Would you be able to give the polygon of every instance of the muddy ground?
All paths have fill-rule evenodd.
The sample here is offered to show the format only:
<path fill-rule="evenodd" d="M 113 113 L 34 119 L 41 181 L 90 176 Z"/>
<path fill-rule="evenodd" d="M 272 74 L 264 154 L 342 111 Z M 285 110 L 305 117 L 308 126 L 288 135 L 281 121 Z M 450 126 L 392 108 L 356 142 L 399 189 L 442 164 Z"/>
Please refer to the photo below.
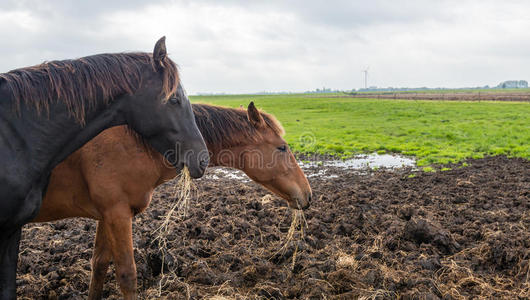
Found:
<path fill-rule="evenodd" d="M 200 186 L 198 196 L 192 200 L 188 218 L 170 223 L 172 231 L 167 251 L 161 251 L 154 242 L 155 232 L 172 203 L 172 185 L 161 186 L 148 211 L 136 217 L 133 227 L 140 298 L 198 299 L 210 297 L 282 299 L 286 298 L 339 299 L 365 298 L 382 299 L 462 299 L 477 296 L 490 298 L 525 299 L 530 298 L 530 161 L 495 157 L 468 161 L 469 166 L 436 173 L 421 173 L 410 169 L 395 171 L 378 170 L 362 174 L 338 169 L 325 171 L 341 175 L 337 178 L 310 177 L 314 198 L 311 208 L 305 212 L 308 226 L 304 239 L 290 241 L 285 250 L 277 253 L 285 239 L 292 215 L 283 202 L 252 182 L 248 182 L 211 175 L 197 182 Z M 24 229 L 18 272 L 18 296 L 23 299 L 78 299 L 87 296 L 95 222 L 91 220 L 76 219 L 28 226 Z M 119 290 L 111 270 L 105 289 L 106 299 L 120 299 Z M 162 265 L 165 270 L 164 280 L 160 282 Z M 297 247 L 295 264 L 292 258 Z M 319 171 L 314 167 L 308 174 Z"/>

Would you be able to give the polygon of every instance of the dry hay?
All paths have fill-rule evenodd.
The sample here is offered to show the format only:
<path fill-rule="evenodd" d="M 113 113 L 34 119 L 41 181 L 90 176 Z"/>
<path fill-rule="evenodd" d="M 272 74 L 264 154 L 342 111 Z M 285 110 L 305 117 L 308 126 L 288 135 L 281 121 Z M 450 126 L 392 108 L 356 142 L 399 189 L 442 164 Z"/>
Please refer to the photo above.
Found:
<path fill-rule="evenodd" d="M 171 207 L 160 226 L 155 231 L 155 238 L 152 242 L 157 246 L 161 254 L 161 260 L 162 260 L 160 277 L 158 285 L 158 290 L 157 297 L 162 297 L 162 290 L 168 285 L 177 283 L 184 286 L 186 293 L 189 299 L 189 285 L 180 281 L 174 270 L 166 270 L 169 272 L 165 272 L 164 267 L 168 249 L 169 249 L 168 245 L 171 241 L 167 238 L 171 230 L 171 223 L 184 219 L 187 215 L 189 210 L 190 200 L 193 191 L 196 191 L 196 187 L 193 183 L 187 167 L 185 166 L 182 170 L 178 178 L 176 185 L 173 186 L 172 199 L 177 199 Z"/>
<path fill-rule="evenodd" d="M 465 250 L 451 256 L 446 259 L 441 261 L 442 267 L 436 273 L 437 288 L 443 296 L 450 297 L 454 299 L 466 299 L 473 295 L 478 295 L 485 298 L 496 298 L 509 296 L 514 298 L 526 299 L 530 298 L 530 288 L 529 273 L 530 271 L 529 260 L 522 255 L 517 258 L 518 263 L 516 269 L 518 270 L 514 277 L 501 273 L 490 278 L 486 278 L 474 270 L 473 266 L 469 264 L 469 257 L 472 257 L 483 264 L 486 264 L 492 248 L 487 243 L 481 243 L 475 247 Z M 517 278 L 526 278 L 521 284 L 517 284 Z M 495 272 L 493 268 L 490 272 Z"/>
<path fill-rule="evenodd" d="M 304 228 L 308 229 L 308 225 L 304 213 L 301 209 L 292 209 L 292 220 L 285 239 L 281 244 L 282 245 L 279 250 L 274 253 L 271 258 L 279 254 L 285 254 L 289 245 L 294 241 L 295 247 L 292 257 L 291 270 L 294 270 L 295 265 L 299 247 L 299 243 L 298 242 L 303 240 L 305 235 Z"/>

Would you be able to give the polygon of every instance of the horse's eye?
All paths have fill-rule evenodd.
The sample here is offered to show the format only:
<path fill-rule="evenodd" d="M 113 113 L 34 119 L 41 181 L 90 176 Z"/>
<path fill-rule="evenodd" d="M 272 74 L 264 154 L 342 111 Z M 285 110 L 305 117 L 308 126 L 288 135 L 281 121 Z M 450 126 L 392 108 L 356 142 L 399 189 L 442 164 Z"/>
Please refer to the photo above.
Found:
<path fill-rule="evenodd" d="M 286 152 L 287 150 L 287 146 L 285 145 L 281 145 L 283 146 L 277 147 L 278 150 L 282 152 Z"/>
<path fill-rule="evenodd" d="M 169 99 L 169 102 L 174 105 L 176 105 L 180 103 L 179 99 L 175 97 L 173 97 Z"/>

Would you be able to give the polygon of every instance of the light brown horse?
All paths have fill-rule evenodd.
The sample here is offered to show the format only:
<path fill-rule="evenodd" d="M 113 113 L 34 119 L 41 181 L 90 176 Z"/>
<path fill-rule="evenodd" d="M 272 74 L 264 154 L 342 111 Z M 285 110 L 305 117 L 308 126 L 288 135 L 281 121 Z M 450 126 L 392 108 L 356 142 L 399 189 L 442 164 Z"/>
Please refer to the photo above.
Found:
<path fill-rule="evenodd" d="M 103 132 L 55 168 L 50 179 L 50 183 L 39 214 L 32 222 L 43 222 L 72 217 L 85 217 L 98 220 L 95 244 L 92 260 L 92 275 L 89 291 L 89 299 L 101 299 L 105 277 L 110 261 L 114 261 L 118 282 L 125 299 L 135 299 L 137 276 L 133 253 L 132 230 L 132 218 L 147 208 L 150 202 L 153 191 L 158 185 L 177 176 L 175 169 L 170 166 L 159 153 L 151 149 L 124 127 L 114 127 Z M 242 170 L 252 179 L 287 200 L 288 204 L 291 208 L 307 208 L 311 199 L 311 189 L 307 180 L 282 136 L 284 132 L 278 121 L 271 115 L 258 111 L 251 101 L 248 110 L 227 108 L 200 104 L 193 104 L 195 119 L 210 152 L 210 165 L 231 167 Z"/>

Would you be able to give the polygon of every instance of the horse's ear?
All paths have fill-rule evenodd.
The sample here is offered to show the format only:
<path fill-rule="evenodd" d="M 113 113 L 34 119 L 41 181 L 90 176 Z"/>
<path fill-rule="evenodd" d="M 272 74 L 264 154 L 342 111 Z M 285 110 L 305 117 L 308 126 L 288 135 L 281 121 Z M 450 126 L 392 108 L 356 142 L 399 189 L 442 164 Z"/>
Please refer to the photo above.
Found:
<path fill-rule="evenodd" d="M 157 67 L 161 67 L 163 66 L 163 62 L 167 55 L 167 53 L 165 41 L 165 36 L 163 36 L 156 42 L 153 53 L 153 59 Z"/>
<path fill-rule="evenodd" d="M 255 107 L 254 102 L 250 102 L 250 104 L 248 106 L 247 113 L 249 121 L 257 128 L 258 128 L 265 125 L 265 122 L 263 118 L 257 108 Z"/>

